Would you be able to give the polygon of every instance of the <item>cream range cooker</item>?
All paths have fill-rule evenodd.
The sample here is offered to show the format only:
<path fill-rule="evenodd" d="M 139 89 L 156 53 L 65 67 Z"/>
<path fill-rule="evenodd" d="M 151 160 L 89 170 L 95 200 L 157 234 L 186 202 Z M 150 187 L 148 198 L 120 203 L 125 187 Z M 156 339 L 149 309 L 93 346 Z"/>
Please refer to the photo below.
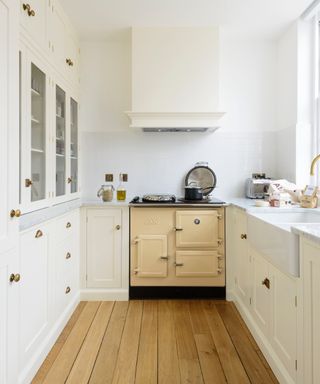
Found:
<path fill-rule="evenodd" d="M 206 297 L 225 298 L 225 203 L 215 199 L 207 199 L 197 202 L 178 200 L 172 195 L 157 195 L 155 196 L 148 196 L 143 199 L 135 198 L 130 205 L 130 240 L 131 244 L 130 261 L 130 298 L 183 297 Z"/>

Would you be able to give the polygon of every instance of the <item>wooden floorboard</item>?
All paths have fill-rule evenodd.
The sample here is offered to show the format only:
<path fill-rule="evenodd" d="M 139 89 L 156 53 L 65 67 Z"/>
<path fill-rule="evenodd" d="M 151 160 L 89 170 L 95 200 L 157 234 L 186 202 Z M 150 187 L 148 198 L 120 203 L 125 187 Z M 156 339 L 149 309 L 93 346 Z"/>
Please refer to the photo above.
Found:
<path fill-rule="evenodd" d="M 162 300 L 142 301 L 136 300 L 128 302 L 81 302 L 77 308 L 35 377 L 32 384 L 182 384 L 277 384 L 277 380 L 233 303 L 222 301 L 172 300 Z"/>

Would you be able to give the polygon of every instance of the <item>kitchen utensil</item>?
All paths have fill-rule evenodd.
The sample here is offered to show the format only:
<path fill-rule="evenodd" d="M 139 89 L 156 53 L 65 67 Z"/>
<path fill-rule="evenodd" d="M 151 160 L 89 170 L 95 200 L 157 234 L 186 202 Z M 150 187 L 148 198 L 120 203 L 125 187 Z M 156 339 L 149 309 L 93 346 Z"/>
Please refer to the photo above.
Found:
<path fill-rule="evenodd" d="M 201 188 L 203 197 L 208 195 L 212 192 L 216 185 L 217 180 L 215 174 L 212 169 L 208 167 L 208 163 L 202 162 L 198 162 L 187 174 L 185 180 L 185 188 L 189 186 L 196 186 Z"/>

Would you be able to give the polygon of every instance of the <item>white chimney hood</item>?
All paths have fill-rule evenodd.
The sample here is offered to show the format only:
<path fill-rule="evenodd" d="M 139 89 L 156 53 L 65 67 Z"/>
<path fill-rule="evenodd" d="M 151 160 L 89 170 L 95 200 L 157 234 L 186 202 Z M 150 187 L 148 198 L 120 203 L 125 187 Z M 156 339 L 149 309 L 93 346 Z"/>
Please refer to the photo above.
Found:
<path fill-rule="evenodd" d="M 132 28 L 132 110 L 125 112 L 131 121 L 130 127 L 148 132 L 212 132 L 219 128 L 224 112 L 219 111 L 219 33 L 218 28 L 210 27 L 206 28 Z"/>

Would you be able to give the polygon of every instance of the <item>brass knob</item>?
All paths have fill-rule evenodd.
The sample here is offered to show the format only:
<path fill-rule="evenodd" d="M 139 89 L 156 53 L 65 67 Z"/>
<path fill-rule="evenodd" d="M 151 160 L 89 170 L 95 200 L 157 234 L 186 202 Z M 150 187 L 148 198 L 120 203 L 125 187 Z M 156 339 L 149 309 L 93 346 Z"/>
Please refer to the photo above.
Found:
<path fill-rule="evenodd" d="M 68 177 L 67 182 L 69 185 L 72 181 L 72 177 Z"/>
<path fill-rule="evenodd" d="M 71 289 L 68 285 L 65 291 L 66 295 L 67 294 L 71 291 Z"/>
<path fill-rule="evenodd" d="M 73 66 L 74 63 L 73 62 L 69 57 L 68 59 L 67 57 L 66 62 L 69 66 Z"/>
<path fill-rule="evenodd" d="M 31 179 L 25 179 L 25 187 L 30 187 L 33 183 Z"/>
<path fill-rule="evenodd" d="M 21 216 L 21 211 L 19 209 L 15 210 L 13 208 L 10 212 L 10 217 L 12 218 L 17 217 L 17 218 Z"/>
<path fill-rule="evenodd" d="M 37 230 L 36 235 L 35 233 L 35 238 L 39 238 L 43 236 L 43 232 L 41 230 Z"/>
<path fill-rule="evenodd" d="M 240 238 L 241 236 L 241 239 L 247 239 L 247 235 L 245 234 L 241 234 Z"/>
<path fill-rule="evenodd" d="M 121 226 L 120 225 L 116 225 L 116 230 L 120 230 Z"/>
<path fill-rule="evenodd" d="M 266 278 L 262 281 L 262 285 L 265 285 L 267 289 L 270 289 L 270 280 L 267 278 Z"/>
<path fill-rule="evenodd" d="M 66 227 L 66 228 L 70 228 L 71 227 L 71 223 L 69 222 L 67 222 Z"/>
<path fill-rule="evenodd" d="M 26 3 L 23 3 L 22 8 L 23 6 L 23 10 L 27 11 L 28 16 L 33 16 L 31 17 L 35 16 L 35 11 L 31 9 L 31 8 L 30 4 Z"/>
<path fill-rule="evenodd" d="M 71 253 L 69 252 L 67 252 L 66 257 L 66 259 L 70 259 L 71 257 Z"/>
<path fill-rule="evenodd" d="M 17 274 L 12 273 L 10 276 L 9 281 L 12 282 L 19 282 L 21 277 L 20 274 L 17 273 Z"/>

